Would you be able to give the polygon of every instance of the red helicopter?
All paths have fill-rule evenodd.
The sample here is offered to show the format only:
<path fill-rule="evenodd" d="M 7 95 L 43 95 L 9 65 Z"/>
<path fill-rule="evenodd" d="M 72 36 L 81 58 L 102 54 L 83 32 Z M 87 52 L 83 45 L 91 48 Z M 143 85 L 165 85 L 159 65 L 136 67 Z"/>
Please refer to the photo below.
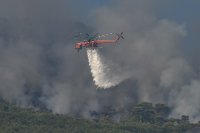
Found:
<path fill-rule="evenodd" d="M 96 35 L 91 36 L 88 34 L 84 34 L 86 35 L 85 37 L 87 40 L 82 41 L 75 44 L 75 49 L 79 50 L 78 51 L 82 49 L 83 47 L 88 48 L 94 49 L 98 47 L 100 45 L 105 44 L 109 44 L 118 42 L 118 40 L 122 38 L 123 39 L 125 38 L 121 35 L 123 35 L 123 32 L 122 32 L 119 34 L 116 33 L 117 36 L 113 39 L 111 40 L 106 40 L 96 39 L 102 37 L 102 36 L 104 37 L 105 35 L 100 35 L 99 37 L 99 34 L 94 34 Z M 109 33 L 112 34 L 114 33 Z M 110 34 L 105 34 L 108 35 Z"/>

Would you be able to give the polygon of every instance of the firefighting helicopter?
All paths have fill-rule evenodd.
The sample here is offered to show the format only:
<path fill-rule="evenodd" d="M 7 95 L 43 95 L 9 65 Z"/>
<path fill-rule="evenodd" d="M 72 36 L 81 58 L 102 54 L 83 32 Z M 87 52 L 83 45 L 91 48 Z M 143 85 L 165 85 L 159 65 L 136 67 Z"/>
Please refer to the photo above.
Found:
<path fill-rule="evenodd" d="M 107 35 L 112 35 L 113 33 L 106 34 L 104 35 L 100 35 L 97 33 L 93 35 L 88 34 L 86 33 L 85 35 L 83 34 L 81 33 L 78 35 L 74 37 L 80 38 L 84 38 L 84 41 L 81 41 L 75 44 L 75 49 L 78 51 L 82 49 L 83 47 L 93 49 L 97 48 L 99 45 L 106 44 L 113 44 L 117 43 L 120 39 L 124 39 L 123 34 L 123 32 L 119 33 L 121 34 L 115 33 L 115 35 L 116 35 L 114 39 L 105 40 L 101 39 L 98 38 L 105 37 Z M 85 36 L 83 37 L 82 37 L 83 35 Z"/>

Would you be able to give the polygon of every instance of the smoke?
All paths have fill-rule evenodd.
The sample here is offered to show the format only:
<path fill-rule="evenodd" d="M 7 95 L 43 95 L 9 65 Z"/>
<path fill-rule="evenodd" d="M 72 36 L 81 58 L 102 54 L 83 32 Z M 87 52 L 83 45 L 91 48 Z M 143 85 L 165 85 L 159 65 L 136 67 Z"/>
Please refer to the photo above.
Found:
<path fill-rule="evenodd" d="M 93 28 L 83 23 L 79 16 L 83 15 L 80 10 L 75 11 L 69 7 L 73 5 L 73 1 L 67 1 L 60 0 L 56 1 L 50 0 L 51 1 L 43 0 L 42 1 L 36 0 L 27 2 L 26 0 L 21 0 L 17 2 L 10 0 L 8 1 L 0 1 L 0 73 L 0 97 L 9 102 L 22 107 L 46 108 L 50 110 L 54 113 L 71 114 L 81 115 L 86 117 L 90 117 L 90 111 L 101 109 L 104 105 L 108 106 L 112 105 L 117 107 L 119 106 L 123 107 L 127 100 L 131 98 L 131 95 L 127 96 L 127 88 L 122 91 L 116 90 L 105 93 L 96 91 L 95 87 L 94 87 L 87 58 L 87 55 L 84 50 L 78 53 L 74 49 L 74 43 L 73 36 L 80 32 L 84 33 L 93 31 Z M 117 99 L 118 95 L 125 97 L 122 99 Z M 133 94 L 129 92 L 128 94 Z"/>
<path fill-rule="evenodd" d="M 74 16 L 78 17 L 72 11 L 70 8 L 72 1 L 65 1 L 61 0 L 55 1 L 41 0 L 43 1 L 35 0 L 28 1 L 24 0 L 21 0 L 17 2 L 11 0 L 7 1 L 0 1 L 0 48 L 0 97 L 5 100 L 23 107 L 43 107 L 47 108 L 55 113 L 78 113 L 87 116 L 90 110 L 94 110 L 98 108 L 98 102 L 96 99 L 96 90 L 89 84 L 91 83 L 90 72 L 88 67 L 87 56 L 83 53 L 78 55 L 74 48 L 74 44 L 73 37 L 75 33 L 82 32 L 91 31 L 92 28 L 87 26 L 75 17 Z"/>
<path fill-rule="evenodd" d="M 91 50 L 92 49 L 87 49 L 87 52 L 89 64 L 95 85 L 99 88 L 103 88 L 106 89 L 112 87 L 113 87 L 119 84 L 123 81 L 128 78 L 128 76 L 124 74 L 119 70 L 120 66 L 116 67 L 112 62 L 107 60 L 101 55 L 97 49 Z M 117 69 L 118 67 L 118 71 Z"/>
<path fill-rule="evenodd" d="M 93 23 L 98 31 L 112 31 L 119 32 L 124 31 L 126 39 L 121 42 L 120 48 L 115 48 L 108 52 L 106 56 L 111 57 L 118 64 L 122 67 L 126 66 L 131 76 L 131 79 L 137 83 L 138 89 L 137 96 L 138 94 L 137 100 L 142 101 L 150 101 L 154 103 L 164 103 L 173 108 L 171 116 L 180 118 L 180 115 L 190 115 L 191 119 L 195 121 L 199 120 L 199 108 L 198 104 L 200 92 L 198 88 L 199 80 L 199 70 L 195 69 L 193 65 L 198 63 L 191 63 L 185 52 L 183 43 L 188 34 L 187 27 L 188 27 L 187 23 L 181 23 L 165 18 L 160 17 L 157 13 L 163 5 L 155 0 L 145 1 L 147 0 L 137 1 L 125 0 L 127 1 L 112 1 L 111 5 L 100 8 L 96 10 L 95 15 L 97 18 Z M 164 4 L 176 4 L 171 1 Z M 134 89 L 133 85 L 128 85 Z M 196 59 L 195 62 L 199 62 Z M 158 10 L 158 6 L 160 6 Z"/>
<path fill-rule="evenodd" d="M 192 129 L 192 130 L 185 132 L 188 133 L 199 133 L 200 131 L 197 127 L 196 129 Z"/>
<path fill-rule="evenodd" d="M 88 117 L 91 110 L 101 110 L 102 107 L 107 106 L 118 108 L 123 108 L 127 106 L 132 106 L 135 102 L 147 101 L 155 103 L 165 103 L 173 108 L 171 116 L 180 117 L 181 114 L 188 115 L 194 120 L 200 119 L 198 101 L 200 101 L 199 95 L 200 91 L 199 86 L 200 82 L 199 69 L 200 68 L 198 59 L 199 51 L 197 48 L 192 54 L 184 50 L 183 43 L 189 43 L 186 48 L 190 48 L 190 42 L 187 41 L 187 37 L 191 34 L 188 30 L 188 24 L 186 23 L 163 17 L 162 15 L 164 4 L 173 5 L 172 1 L 163 3 L 156 0 L 137 0 L 133 1 L 129 0 L 124 1 L 114 0 L 110 0 L 107 5 L 91 9 L 87 4 L 81 6 L 73 1 L 55 0 L 21 0 L 17 1 L 11 0 L 2 0 L 0 3 L 0 96 L 5 100 L 23 107 L 35 107 L 41 106 L 47 108 L 55 113 L 70 114 L 79 114 Z M 108 33 L 112 32 L 117 33 L 123 31 L 125 38 L 119 44 L 112 47 L 108 46 L 101 50 L 87 50 L 86 54 L 84 50 L 78 53 L 74 49 L 74 42 L 72 38 L 75 34 L 80 32 L 84 33 L 94 31 L 104 33 Z M 96 91 L 96 86 L 100 88 L 113 88 L 104 90 Z M 90 9 L 84 14 L 82 9 Z M 197 30 L 194 34 L 200 33 Z M 88 64 L 87 55 L 89 60 L 89 67 Z M 94 80 L 95 87 L 92 80 Z"/>

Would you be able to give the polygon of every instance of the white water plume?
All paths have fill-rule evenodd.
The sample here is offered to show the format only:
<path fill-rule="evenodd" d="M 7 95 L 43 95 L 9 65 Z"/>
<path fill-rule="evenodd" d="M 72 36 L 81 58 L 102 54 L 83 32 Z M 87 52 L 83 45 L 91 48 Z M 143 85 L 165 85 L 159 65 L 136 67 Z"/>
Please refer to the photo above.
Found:
<path fill-rule="evenodd" d="M 128 76 L 124 74 L 121 74 L 120 70 L 116 68 L 112 62 L 107 60 L 101 55 L 97 49 L 91 50 L 92 49 L 87 49 L 87 52 L 89 64 L 91 71 L 92 75 L 95 85 L 99 88 L 107 89 L 108 88 L 113 87 L 117 85 L 123 81 L 128 78 Z"/>

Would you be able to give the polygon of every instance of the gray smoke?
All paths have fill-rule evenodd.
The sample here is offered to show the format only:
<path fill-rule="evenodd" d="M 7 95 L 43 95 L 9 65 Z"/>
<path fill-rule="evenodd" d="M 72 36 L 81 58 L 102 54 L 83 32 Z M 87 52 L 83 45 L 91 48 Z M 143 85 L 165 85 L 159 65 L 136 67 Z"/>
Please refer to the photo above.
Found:
<path fill-rule="evenodd" d="M 154 103 L 165 103 L 173 108 L 171 116 L 180 118 L 180 115 L 190 115 L 193 120 L 199 120 L 200 115 L 199 112 L 200 110 L 198 102 L 200 99 L 199 95 L 200 91 L 199 86 L 199 75 L 197 75 L 199 69 L 195 69 L 187 59 L 182 50 L 182 40 L 187 37 L 187 32 L 185 24 L 166 19 L 165 18 L 161 19 L 157 17 L 154 8 L 159 2 L 155 0 L 146 1 L 148 0 L 136 1 L 127 0 L 125 1 L 113 1 L 112 5 L 103 7 L 98 9 L 95 14 L 97 18 L 93 22 L 98 31 L 112 31 L 119 32 L 124 31 L 126 39 L 120 44 L 120 48 L 115 48 L 106 53 L 108 57 L 110 57 L 122 67 L 126 66 L 126 67 L 132 76 L 132 80 L 136 81 L 139 88 L 137 93 L 139 101 L 150 101 Z M 166 2 L 165 4 L 170 4 L 170 2 Z M 133 85 L 131 89 L 135 89 Z"/>
<path fill-rule="evenodd" d="M 97 102 L 95 99 L 96 92 L 91 85 L 91 77 L 88 65 L 86 53 L 77 53 L 74 49 L 74 42 L 73 37 L 75 33 L 91 31 L 91 28 L 87 26 L 75 18 L 75 13 L 71 13 L 72 9 L 69 8 L 72 3 L 72 0 L 67 2 L 62 0 L 55 1 L 51 0 L 41 0 L 43 1 L 35 0 L 28 1 L 24 0 L 17 1 L 9 0 L 9 1 L 0 1 L 0 75 L 0 96 L 5 100 L 23 107 L 45 107 L 56 113 L 64 113 L 79 112 L 86 115 L 87 110 L 97 109 Z"/>
<path fill-rule="evenodd" d="M 111 106 L 115 108 L 122 108 L 133 103 L 143 101 L 149 101 L 155 103 L 165 103 L 174 109 L 171 116 L 179 117 L 180 114 L 190 115 L 194 120 L 199 119 L 199 110 L 198 101 L 200 101 L 199 92 L 199 64 L 195 55 L 199 54 L 198 48 L 194 55 L 186 58 L 182 49 L 183 39 L 188 37 L 187 24 L 182 23 L 160 17 L 156 13 L 163 5 L 156 0 L 138 0 L 134 1 L 128 0 L 122 1 L 110 0 L 109 5 L 91 9 L 91 15 L 83 14 L 81 10 L 83 7 L 73 1 L 55 0 L 20 0 L 16 1 L 12 0 L 1 0 L 0 4 L 0 95 L 3 99 L 24 107 L 37 107 L 43 106 L 51 110 L 56 113 L 75 113 L 88 117 L 90 110 L 98 110 L 105 106 Z M 119 85 L 108 90 L 96 91 L 92 79 L 86 53 L 84 50 L 78 53 L 74 50 L 74 45 L 73 36 L 77 33 L 93 32 L 94 31 L 103 33 L 118 32 L 124 31 L 125 40 L 120 41 L 115 47 L 106 46 L 101 50 L 101 54 L 105 57 L 105 61 L 109 61 L 114 62 L 119 70 L 125 73 L 129 72 L 130 78 L 119 82 Z M 84 24 L 83 21 L 89 25 Z"/>

